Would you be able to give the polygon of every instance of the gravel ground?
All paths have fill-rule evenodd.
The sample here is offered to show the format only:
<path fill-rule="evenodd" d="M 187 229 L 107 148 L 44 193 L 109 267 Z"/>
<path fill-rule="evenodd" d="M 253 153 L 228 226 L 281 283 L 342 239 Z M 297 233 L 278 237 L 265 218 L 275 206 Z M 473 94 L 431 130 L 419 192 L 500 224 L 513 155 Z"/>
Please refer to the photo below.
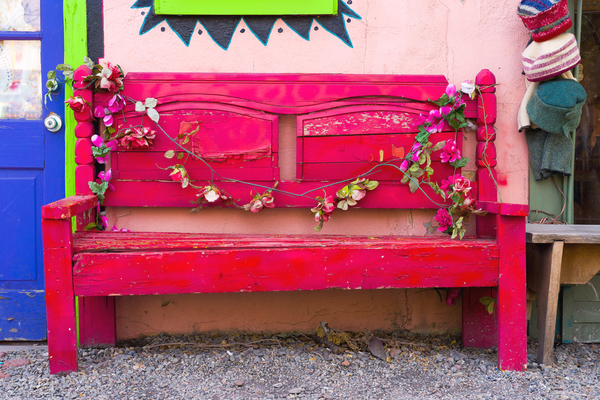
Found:
<path fill-rule="evenodd" d="M 0 400 L 30 399 L 231 399 L 482 399 L 600 399 L 600 346 L 593 344 L 560 345 L 555 349 L 553 366 L 538 366 L 534 361 L 538 342 L 530 341 L 528 348 L 529 367 L 526 372 L 503 372 L 496 369 L 497 353 L 493 350 L 462 349 L 458 340 L 448 337 L 397 333 L 390 335 L 379 335 L 389 357 L 386 361 L 373 357 L 367 348 L 364 336 L 354 335 L 361 351 L 352 352 L 346 345 L 341 346 L 342 354 L 334 354 L 304 335 L 246 336 L 240 335 L 226 336 L 206 335 L 179 337 L 163 335 L 123 344 L 116 348 L 102 349 L 83 349 L 79 350 L 80 372 L 61 376 L 49 376 L 46 347 L 7 352 L 0 360 L 4 364 L 0 371 Z"/>

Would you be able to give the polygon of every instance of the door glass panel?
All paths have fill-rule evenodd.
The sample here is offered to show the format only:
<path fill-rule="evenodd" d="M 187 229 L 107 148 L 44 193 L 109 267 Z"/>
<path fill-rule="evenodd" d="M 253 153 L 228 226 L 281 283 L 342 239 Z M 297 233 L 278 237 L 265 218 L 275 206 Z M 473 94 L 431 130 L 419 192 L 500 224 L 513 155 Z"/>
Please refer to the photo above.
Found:
<path fill-rule="evenodd" d="M 40 0 L 0 0 L 0 31 L 40 31 Z"/>
<path fill-rule="evenodd" d="M 575 163 L 574 178 L 574 223 L 579 224 L 600 224 L 600 93 L 600 0 L 588 0 L 583 3 L 583 9 L 580 50 L 582 61 L 580 67 L 580 82 L 587 92 L 587 101 L 583 107 L 581 122 L 576 135 Z"/>
<path fill-rule="evenodd" d="M 0 41 L 0 119 L 40 119 L 42 112 L 42 89 L 40 49 L 41 41 Z"/>

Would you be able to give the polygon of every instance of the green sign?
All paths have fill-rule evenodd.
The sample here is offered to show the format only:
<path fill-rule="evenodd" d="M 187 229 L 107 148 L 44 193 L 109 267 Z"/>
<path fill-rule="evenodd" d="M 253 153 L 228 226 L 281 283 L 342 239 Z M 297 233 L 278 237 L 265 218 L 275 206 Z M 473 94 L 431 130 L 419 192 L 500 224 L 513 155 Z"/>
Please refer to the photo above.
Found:
<path fill-rule="evenodd" d="M 338 0 L 217 0 L 154 0 L 155 13 L 161 15 L 161 14 L 174 15 L 333 15 L 337 14 L 337 6 Z"/>

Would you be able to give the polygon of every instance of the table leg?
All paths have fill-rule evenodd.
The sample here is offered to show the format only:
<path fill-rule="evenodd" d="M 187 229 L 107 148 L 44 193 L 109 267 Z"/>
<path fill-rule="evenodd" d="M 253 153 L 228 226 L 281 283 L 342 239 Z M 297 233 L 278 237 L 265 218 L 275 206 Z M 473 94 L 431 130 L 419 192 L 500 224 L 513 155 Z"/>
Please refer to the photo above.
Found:
<path fill-rule="evenodd" d="M 552 245 L 544 248 L 541 259 L 541 264 L 538 270 L 541 275 L 538 278 L 537 296 L 538 302 L 538 324 L 539 334 L 537 360 L 538 364 L 552 365 L 552 359 L 555 331 L 557 308 L 560 289 L 560 278 L 564 244 L 564 241 L 555 241 Z"/>

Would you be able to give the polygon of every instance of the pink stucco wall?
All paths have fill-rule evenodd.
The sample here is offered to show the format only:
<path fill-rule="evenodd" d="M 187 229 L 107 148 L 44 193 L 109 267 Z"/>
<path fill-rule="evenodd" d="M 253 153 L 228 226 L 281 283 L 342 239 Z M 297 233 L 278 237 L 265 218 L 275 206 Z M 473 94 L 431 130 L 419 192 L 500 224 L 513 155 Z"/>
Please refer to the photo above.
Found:
<path fill-rule="evenodd" d="M 363 20 L 352 19 L 346 26 L 354 47 L 348 46 L 324 29 L 312 30 L 309 41 L 302 39 L 280 20 L 276 22 L 266 47 L 256 39 L 241 22 L 228 49 L 224 50 L 215 44 L 207 34 L 194 35 L 187 48 L 165 22 L 144 35 L 138 35 L 146 9 L 132 9 L 133 0 L 104 0 L 105 58 L 122 66 L 125 71 L 224 72 L 442 74 L 456 84 L 474 77 L 483 68 L 489 68 L 498 78 L 498 128 L 498 181 L 502 199 L 506 202 L 527 203 L 527 158 L 524 137 L 515 130 L 516 113 L 524 91 L 520 55 L 527 41 L 527 33 L 516 14 L 517 0 L 403 0 L 353 0 L 351 7 Z M 387 329 L 401 327 L 423 331 L 439 330 L 460 332 L 460 306 L 446 307 L 434 291 L 402 290 L 378 291 L 199 295 L 122 298 L 118 300 L 118 334 L 121 339 L 164 331 L 180 333 L 196 330 L 307 330 L 316 327 L 318 320 L 326 320 L 339 329 Z M 307 210 L 268 210 L 255 215 L 237 210 L 205 210 L 197 214 L 189 214 L 187 209 L 143 209 L 119 208 L 108 211 L 119 226 L 137 231 L 313 233 L 314 222 Z M 425 234 L 423 223 L 431 220 L 432 215 L 422 211 L 404 212 L 392 210 L 353 210 L 346 213 L 339 213 L 324 227 L 323 234 Z M 293 177 L 293 123 L 286 119 L 281 123 L 282 178 Z M 472 134 L 467 134 L 466 152 L 473 160 L 475 140 Z M 472 162 L 466 169 L 474 169 Z"/>

